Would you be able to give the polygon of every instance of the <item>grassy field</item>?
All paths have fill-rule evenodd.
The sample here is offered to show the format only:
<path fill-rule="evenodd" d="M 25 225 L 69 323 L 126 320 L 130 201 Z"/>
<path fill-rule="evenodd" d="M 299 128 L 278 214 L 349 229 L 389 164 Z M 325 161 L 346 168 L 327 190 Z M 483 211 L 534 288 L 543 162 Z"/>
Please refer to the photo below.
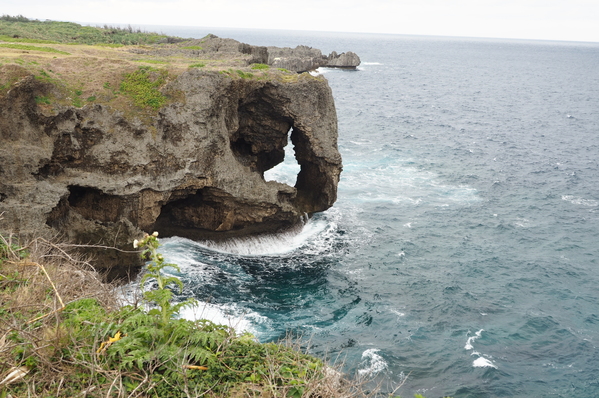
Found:
<path fill-rule="evenodd" d="M 0 95 L 6 93 L 14 83 L 29 75 L 52 85 L 52 89 L 35 99 L 43 112 L 52 113 L 65 106 L 83 107 L 89 104 L 108 105 L 127 114 L 137 113 L 144 119 L 156 113 L 159 108 L 171 102 L 181 100 L 179 93 L 165 91 L 167 83 L 191 68 L 220 73 L 233 79 L 277 79 L 284 82 L 297 81 L 297 74 L 280 70 L 271 70 L 263 64 L 248 65 L 247 56 L 237 52 L 210 51 L 202 47 L 215 38 L 210 35 L 203 39 L 183 39 L 150 32 L 144 32 L 130 28 L 104 27 L 90 27 L 68 22 L 30 20 L 20 16 L 16 17 L 2 16 L 0 20 Z"/>
<path fill-rule="evenodd" d="M 18 42 L 40 43 L 87 44 L 94 44 L 139 45 L 165 43 L 173 43 L 185 40 L 180 38 L 168 36 L 160 33 L 146 32 L 128 27 L 107 26 L 99 27 L 84 26 L 70 22 L 32 20 L 22 16 L 13 17 L 5 15 L 0 18 L 0 35 L 3 39 Z"/>

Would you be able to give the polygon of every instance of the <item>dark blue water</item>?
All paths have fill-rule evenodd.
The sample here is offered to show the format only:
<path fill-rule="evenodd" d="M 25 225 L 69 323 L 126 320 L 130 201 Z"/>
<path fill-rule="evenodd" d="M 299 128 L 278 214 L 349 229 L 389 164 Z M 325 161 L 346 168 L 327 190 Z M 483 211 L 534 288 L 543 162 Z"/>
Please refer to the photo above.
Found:
<path fill-rule="evenodd" d="M 311 338 L 313 354 L 345 359 L 344 370 L 357 377 L 375 377 L 388 393 L 407 378 L 398 393 L 407 398 L 417 392 L 430 397 L 599 397 L 599 44 L 317 33 L 161 28 L 165 33 L 198 37 L 211 33 L 258 45 L 294 46 L 302 43 L 325 51 L 355 51 L 364 61 L 358 71 L 322 70 L 333 90 L 339 117 L 339 147 L 344 163 L 338 201 L 332 209 L 311 219 L 300 236 L 283 236 L 214 248 L 177 238 L 163 241 L 170 260 L 181 264 L 188 294 L 207 303 L 197 313 L 250 329 L 261 341 L 275 340 L 290 332 Z M 288 151 L 287 164 L 271 173 L 271 178 L 284 178 L 294 183 L 293 150 Z"/>

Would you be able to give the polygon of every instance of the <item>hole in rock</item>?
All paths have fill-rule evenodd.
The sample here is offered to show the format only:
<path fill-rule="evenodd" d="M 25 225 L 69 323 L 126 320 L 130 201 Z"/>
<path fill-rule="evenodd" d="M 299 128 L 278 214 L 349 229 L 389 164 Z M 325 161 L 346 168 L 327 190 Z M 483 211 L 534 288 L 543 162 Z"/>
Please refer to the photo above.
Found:
<path fill-rule="evenodd" d="M 69 206 L 80 214 L 85 218 L 89 220 L 96 220 L 104 222 L 116 222 L 120 215 L 123 199 L 116 196 L 103 193 L 101 190 L 95 188 L 78 186 L 69 186 L 69 191 L 68 202 Z"/>
<path fill-rule="evenodd" d="M 264 172 L 264 179 L 267 181 L 275 181 L 286 184 L 291 186 L 295 186 L 297 180 L 297 176 L 300 172 L 301 168 L 296 159 L 294 146 L 292 143 L 291 136 L 293 132 L 293 128 L 290 128 L 288 134 L 287 144 L 284 149 L 284 160 L 272 168 Z"/>

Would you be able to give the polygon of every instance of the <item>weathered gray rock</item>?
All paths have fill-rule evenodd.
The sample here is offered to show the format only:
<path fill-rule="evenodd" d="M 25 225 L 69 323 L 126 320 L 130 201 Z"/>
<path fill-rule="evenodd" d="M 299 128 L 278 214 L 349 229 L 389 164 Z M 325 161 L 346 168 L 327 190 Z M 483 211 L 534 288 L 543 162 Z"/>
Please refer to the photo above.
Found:
<path fill-rule="evenodd" d="M 102 105 L 88 105 L 82 108 L 66 107 L 50 112 L 36 104 L 36 96 L 46 95 L 54 88 L 30 76 L 16 83 L 0 100 L 0 162 L 0 230 L 24 234 L 58 233 L 76 243 L 114 246 L 123 251 L 95 249 L 96 267 L 110 272 L 109 278 L 125 275 L 139 267 L 137 253 L 131 253 L 131 241 L 142 233 L 157 230 L 163 236 L 177 235 L 194 239 L 216 239 L 279 231 L 295 226 L 304 215 L 325 210 L 335 202 L 342 160 L 337 149 L 337 119 L 331 91 L 325 79 L 300 74 L 295 81 L 234 79 L 218 73 L 193 69 L 183 73 L 163 89 L 181 94 L 181 100 L 164 107 L 151 119 L 141 119 Z M 263 173 L 282 161 L 290 130 L 300 171 L 295 187 L 263 179 Z"/>
<path fill-rule="evenodd" d="M 165 46 L 138 48 L 131 48 L 126 51 L 152 56 L 159 56 L 166 57 L 175 55 L 190 58 L 229 60 L 234 60 L 240 65 L 244 66 L 257 63 L 267 64 L 276 68 L 281 68 L 300 73 L 315 70 L 320 67 L 331 67 L 353 69 L 360 65 L 360 58 L 352 52 L 338 54 L 334 51 L 326 57 L 319 49 L 301 45 L 294 48 L 284 47 L 265 47 L 251 45 L 227 38 L 220 38 L 214 35 L 209 35 L 201 39 L 191 39 L 182 44 L 180 43 L 169 46 Z"/>
<path fill-rule="evenodd" d="M 334 52 L 327 56 L 323 55 L 320 50 L 305 46 L 298 46 L 295 48 L 290 48 L 268 47 L 268 64 L 274 67 L 281 68 L 297 72 L 303 72 L 315 70 L 320 67 L 331 67 L 353 69 L 360 65 L 360 58 L 353 52 L 338 54 Z"/>
<path fill-rule="evenodd" d="M 354 69 L 360 65 L 361 61 L 357 54 L 350 52 L 343 53 L 338 55 L 334 50 L 327 58 L 326 56 L 326 63 L 322 66 L 329 67 L 334 67 L 341 68 Z"/>

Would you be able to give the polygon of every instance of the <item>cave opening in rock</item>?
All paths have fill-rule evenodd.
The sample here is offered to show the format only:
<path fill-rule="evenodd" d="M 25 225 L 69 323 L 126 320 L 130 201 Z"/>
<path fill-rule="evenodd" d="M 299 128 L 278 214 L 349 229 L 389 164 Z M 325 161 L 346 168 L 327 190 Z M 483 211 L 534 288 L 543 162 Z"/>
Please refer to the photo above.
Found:
<path fill-rule="evenodd" d="M 285 155 L 283 161 L 272 168 L 264 172 L 264 179 L 267 181 L 277 181 L 291 186 L 295 186 L 301 167 L 297 161 L 295 153 L 295 149 L 291 137 L 293 133 L 293 127 L 291 127 L 288 132 L 287 140 L 287 144 L 284 148 Z"/>

